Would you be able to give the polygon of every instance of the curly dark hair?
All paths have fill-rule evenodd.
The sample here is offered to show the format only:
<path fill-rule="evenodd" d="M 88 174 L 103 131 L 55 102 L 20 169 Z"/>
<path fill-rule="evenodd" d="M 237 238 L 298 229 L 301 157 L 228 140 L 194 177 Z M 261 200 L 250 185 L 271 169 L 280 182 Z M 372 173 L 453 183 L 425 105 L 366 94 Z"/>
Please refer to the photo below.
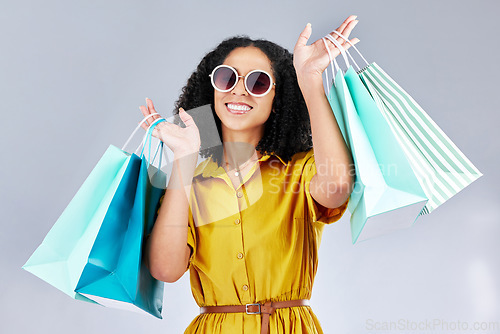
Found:
<path fill-rule="evenodd" d="M 178 115 L 180 106 L 186 110 L 210 104 L 221 142 L 222 138 L 221 122 L 214 110 L 214 89 L 211 84 L 209 75 L 217 65 L 222 64 L 232 50 L 239 47 L 257 47 L 269 58 L 273 74 L 276 79 L 276 91 L 272 106 L 274 110 L 270 115 L 264 126 L 264 133 L 256 148 L 262 155 L 274 153 L 281 157 L 287 163 L 295 153 L 307 151 L 312 147 L 310 120 L 305 101 L 298 84 L 295 69 L 293 65 L 293 56 L 288 50 L 272 42 L 262 39 L 254 40 L 245 35 L 240 35 L 225 39 L 213 50 L 205 55 L 182 89 L 182 93 L 176 102 L 174 112 L 176 121 L 180 126 L 181 122 Z M 210 157 L 220 166 L 222 158 L 222 147 L 210 148 L 204 147 L 203 133 L 200 133 L 201 146 L 200 155 L 205 158 Z"/>

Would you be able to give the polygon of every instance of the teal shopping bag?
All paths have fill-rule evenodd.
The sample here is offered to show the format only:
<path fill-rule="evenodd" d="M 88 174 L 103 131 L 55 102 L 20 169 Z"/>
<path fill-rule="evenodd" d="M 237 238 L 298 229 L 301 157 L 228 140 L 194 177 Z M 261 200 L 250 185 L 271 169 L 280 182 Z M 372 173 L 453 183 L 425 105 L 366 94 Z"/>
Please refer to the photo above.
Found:
<path fill-rule="evenodd" d="M 393 133 L 387 121 L 352 67 L 345 73 L 345 80 L 361 123 L 366 134 L 385 182 L 383 188 L 372 189 L 372 198 L 365 198 L 352 212 L 351 222 L 353 238 L 357 238 L 363 232 L 363 239 L 411 226 L 427 203 L 428 199 L 419 182 L 402 148 Z M 396 209 L 400 209 L 396 218 L 380 215 Z M 363 180 L 363 174 L 359 177 Z"/>
<path fill-rule="evenodd" d="M 91 250 L 93 244 L 100 229 L 105 216 L 109 209 L 113 198 L 121 195 L 117 190 L 124 179 L 124 175 L 131 172 L 131 156 L 126 154 L 115 146 L 110 145 L 74 197 L 45 237 L 41 244 L 22 267 L 75 299 L 92 301 L 74 291 Z"/>
<path fill-rule="evenodd" d="M 345 56 L 345 52 L 341 49 L 348 69 L 344 76 L 336 63 L 332 61 L 332 68 L 334 63 L 338 71 L 331 90 L 329 90 L 328 99 L 340 128 L 345 128 L 345 136 L 350 147 L 356 171 L 354 188 L 347 207 L 351 213 L 351 234 L 353 243 L 380 235 L 409 226 L 416 218 L 428 199 L 426 197 L 403 151 L 392 134 L 386 121 Z M 396 211 L 400 219 L 388 219 L 387 213 Z"/>
<path fill-rule="evenodd" d="M 163 295 L 163 284 L 152 277 L 142 260 L 142 247 L 144 236 L 151 232 L 156 217 L 156 213 L 160 198 L 164 194 L 164 189 L 153 186 L 148 174 L 148 169 L 153 169 L 152 176 L 164 178 L 162 170 L 152 167 L 142 152 L 140 157 L 134 154 L 131 158 L 134 172 L 130 174 L 130 182 L 124 185 L 127 189 L 124 196 L 116 199 L 117 205 L 123 208 L 118 212 L 111 212 L 106 216 L 89 256 L 87 264 L 84 269 L 75 291 L 103 305 L 128 309 L 135 311 L 141 310 L 161 318 Z M 146 143 L 152 143 L 150 137 Z"/>
<path fill-rule="evenodd" d="M 483 175 L 412 97 L 387 74 L 379 65 L 374 62 L 370 64 L 350 41 L 339 32 L 332 31 L 352 45 L 367 66 L 361 69 L 347 51 L 347 53 L 358 69 L 357 73 L 375 101 L 379 109 L 386 119 L 394 135 L 404 151 L 429 201 L 421 211 L 421 215 L 430 213 L 460 191 Z"/>
<path fill-rule="evenodd" d="M 421 214 L 426 214 L 431 212 L 467 186 L 483 175 L 409 94 L 405 91 L 385 72 L 374 62 L 361 71 L 359 75 L 375 101 L 387 119 L 396 137 L 408 156 L 425 192 L 429 198 L 429 202 L 423 209 Z"/>
<path fill-rule="evenodd" d="M 117 239 L 112 244 L 115 248 L 135 246 L 121 250 L 124 265 L 119 271 L 129 291 L 134 291 L 137 306 L 160 318 L 163 284 L 152 277 L 142 263 L 138 266 L 131 266 L 132 258 L 141 258 L 141 249 L 144 232 L 152 229 L 155 214 L 154 207 L 158 204 L 160 189 L 151 186 L 144 178 L 151 180 L 147 173 L 148 167 L 147 161 L 114 146 L 110 146 L 42 242 L 25 264 L 23 268 L 76 299 L 97 303 L 108 306 L 122 306 L 122 300 L 117 299 L 114 304 L 110 298 L 104 304 L 96 293 L 89 298 L 75 290 L 80 284 L 82 275 L 87 271 L 89 264 L 96 265 L 109 262 L 110 257 L 116 256 L 116 252 L 105 254 L 95 252 L 96 240 L 98 245 L 104 241 L 102 235 L 113 236 Z M 138 238 L 130 232 L 120 245 L 119 233 L 112 228 L 130 220 L 135 222 L 136 232 L 138 224 L 147 224 L 139 228 L 143 232 Z M 154 126 L 163 120 L 157 120 L 149 129 L 146 135 L 150 138 Z M 90 275 L 85 274 L 88 283 Z M 157 170 L 156 176 L 162 174 Z M 139 129 L 140 124 L 132 135 Z M 127 274 L 122 273 L 127 270 Z"/>

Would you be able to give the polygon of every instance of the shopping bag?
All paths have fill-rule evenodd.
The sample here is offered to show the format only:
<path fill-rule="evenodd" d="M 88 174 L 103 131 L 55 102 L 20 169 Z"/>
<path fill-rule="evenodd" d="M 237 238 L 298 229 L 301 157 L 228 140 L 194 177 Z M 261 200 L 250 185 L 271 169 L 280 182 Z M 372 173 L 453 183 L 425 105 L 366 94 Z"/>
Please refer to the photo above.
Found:
<path fill-rule="evenodd" d="M 39 246 L 22 267 L 75 299 L 96 303 L 96 301 L 88 298 L 75 290 L 83 271 L 89 260 L 89 256 L 106 217 L 120 216 L 123 206 L 122 198 L 127 198 L 130 190 L 138 176 L 138 168 L 141 160 L 135 154 L 131 154 L 114 146 L 110 145 L 104 154 Z M 140 128 L 138 126 L 134 133 Z"/>
<path fill-rule="evenodd" d="M 126 155 L 115 146 L 110 145 L 74 197 L 45 237 L 41 244 L 34 252 L 22 268 L 32 273 L 75 299 L 93 302 L 87 298 L 74 291 L 86 262 L 92 246 L 106 214 L 109 210 L 113 198 L 124 194 L 117 193 L 120 184 L 126 173 L 130 173 L 131 157 Z"/>
<path fill-rule="evenodd" d="M 337 73 L 332 87 L 329 91 L 328 98 L 340 128 L 344 127 L 353 158 L 356 170 L 356 175 L 354 187 L 348 206 L 351 216 L 351 234 L 353 243 L 364 240 L 396 230 L 411 226 L 428 200 L 425 195 L 403 151 L 392 134 L 388 124 L 350 64 L 343 49 L 341 50 L 348 69 L 344 76 L 336 63 Z M 397 210 L 399 219 L 387 219 L 386 213 Z M 334 110 L 340 106 L 340 111 Z M 333 60 L 331 57 L 333 74 Z"/>
<path fill-rule="evenodd" d="M 354 45 L 353 47 L 367 65 L 362 69 L 358 66 L 358 74 L 391 127 L 393 133 L 403 149 L 421 185 L 429 200 L 420 214 L 426 214 L 431 212 L 460 191 L 483 175 L 420 106 L 405 90 L 401 87 L 378 65 L 374 62 L 369 64 Z M 346 40 L 340 33 L 334 32 Z"/>
<path fill-rule="evenodd" d="M 134 166 L 134 172 L 130 174 L 130 182 L 122 185 L 127 188 L 123 197 L 114 199 L 122 210 L 107 215 L 97 236 L 75 291 L 105 306 L 128 309 L 134 311 L 144 311 L 161 319 L 163 293 L 163 283 L 153 278 L 142 260 L 142 247 L 144 236 L 151 232 L 156 217 L 155 213 L 164 189 L 153 186 L 148 173 L 148 167 L 154 170 L 152 175 L 165 179 L 160 168 L 156 168 L 150 164 L 151 158 L 147 159 L 142 152 L 140 158 L 133 154 L 131 158 Z M 151 136 L 148 132 L 147 143 L 151 144 Z"/>

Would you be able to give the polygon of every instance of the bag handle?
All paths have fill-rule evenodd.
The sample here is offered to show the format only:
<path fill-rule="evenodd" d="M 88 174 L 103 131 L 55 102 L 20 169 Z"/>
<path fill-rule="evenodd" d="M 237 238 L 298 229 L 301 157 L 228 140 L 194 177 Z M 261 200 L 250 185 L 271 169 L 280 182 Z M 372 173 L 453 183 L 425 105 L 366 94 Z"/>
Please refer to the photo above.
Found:
<path fill-rule="evenodd" d="M 347 67 L 348 68 L 351 66 L 347 57 L 347 53 L 345 49 L 341 44 L 340 42 L 339 42 L 330 35 L 329 34 L 323 37 L 323 41 L 325 44 L 326 47 L 326 42 L 324 38 L 326 38 L 330 40 L 339 50 L 342 56 Z M 330 51 L 328 47 L 327 49 L 330 59 L 332 58 L 331 52 Z"/>
<path fill-rule="evenodd" d="M 353 43 L 348 40 L 345 36 L 338 32 L 337 30 L 331 31 L 336 34 L 343 39 L 349 44 L 350 44 L 363 60 L 366 64 L 368 67 L 369 65 L 369 64 L 367 60 L 365 59 L 361 53 Z M 347 53 L 353 61 L 355 61 L 354 60 L 347 50 L 346 51 Z M 359 70 L 360 68 L 360 67 L 354 62 L 356 65 Z"/>
<path fill-rule="evenodd" d="M 157 119 L 149 126 L 143 139 L 142 146 L 142 150 L 140 156 L 141 159 L 144 155 L 144 150 L 145 148 L 147 143 L 149 143 L 149 159 L 147 159 L 148 163 L 151 164 L 151 151 L 152 133 L 154 129 L 159 123 L 167 121 L 166 120 L 162 118 L 158 118 L 160 119 Z M 163 142 L 160 141 L 159 145 L 158 143 L 157 151 L 161 145 L 163 149 Z M 158 167 L 161 167 L 161 162 L 160 160 L 160 166 Z M 160 154 L 160 158 L 161 160 L 161 156 Z"/>
<path fill-rule="evenodd" d="M 125 143 L 122 148 L 122 150 L 125 150 L 125 148 L 129 143 L 130 141 L 136 133 L 141 127 L 141 126 L 146 120 L 155 115 L 159 115 L 159 113 L 152 113 L 144 118 L 138 125 L 129 137 Z M 136 151 L 138 150 L 137 148 Z"/>
<path fill-rule="evenodd" d="M 149 156 L 147 160 L 149 164 L 155 159 L 159 149 L 161 146 L 160 154 L 160 158 L 159 167 L 161 167 L 163 146 L 162 140 L 158 145 L 152 161 L 151 158 L 151 139 L 153 130 L 155 126 L 161 122 L 166 121 L 165 119 L 159 118 L 152 123 L 148 128 L 141 142 L 137 148 L 134 153 L 139 156 L 138 152 L 142 145 L 142 150 L 140 156 L 141 159 L 144 154 L 144 149 L 149 140 Z M 151 117 L 155 115 L 159 115 L 159 113 L 152 113 L 144 118 L 138 125 L 134 130 L 127 140 L 125 144 L 123 145 L 122 150 L 124 151 L 127 146 L 131 140 L 137 132 L 141 127 L 144 122 L 145 122 Z"/>
<path fill-rule="evenodd" d="M 341 70 L 338 65 L 338 64 L 335 59 L 332 55 L 329 49 L 326 41 L 325 38 L 328 38 L 339 50 L 344 59 L 345 63 L 348 68 L 350 67 L 350 64 L 348 60 L 346 55 L 346 51 L 339 42 L 332 37 L 329 34 L 322 38 L 322 39 L 329 56 L 331 67 L 332 65 L 332 72 L 333 80 L 335 80 L 335 73 L 333 64 L 334 64 L 337 71 Z M 325 73 L 327 84 L 327 90 L 329 96 L 330 90 L 330 89 L 328 81 L 327 69 L 325 69 Z"/>
<path fill-rule="evenodd" d="M 359 67 L 354 59 L 346 49 L 342 47 L 345 52 L 349 57 L 354 64 L 358 69 Z M 341 44 L 343 44 L 339 42 L 334 38 L 330 35 L 329 34 L 325 36 L 327 38 L 334 43 L 336 42 Z M 353 45 L 350 41 L 348 42 L 352 45 Z"/>
<path fill-rule="evenodd" d="M 328 46 L 324 37 L 323 36 L 322 40 L 329 55 L 330 63 L 330 64 L 332 68 L 332 78 L 333 82 L 335 78 L 335 70 L 340 70 L 335 58 L 332 59 L 331 53 L 329 50 Z M 329 94 L 329 90 L 330 90 L 329 86 L 330 86 L 327 73 L 328 71 L 328 66 L 325 70 L 325 74 L 327 86 L 328 96 Z M 335 64 L 335 68 L 334 66 Z"/>

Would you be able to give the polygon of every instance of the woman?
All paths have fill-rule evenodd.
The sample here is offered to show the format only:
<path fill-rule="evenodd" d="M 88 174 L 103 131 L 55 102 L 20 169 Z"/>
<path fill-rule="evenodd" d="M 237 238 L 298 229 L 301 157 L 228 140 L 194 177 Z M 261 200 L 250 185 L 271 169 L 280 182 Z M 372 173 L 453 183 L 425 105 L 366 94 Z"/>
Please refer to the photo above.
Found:
<path fill-rule="evenodd" d="M 238 37 L 227 39 L 204 57 L 184 88 L 176 106 L 185 127 L 166 122 L 159 123 L 153 133 L 174 152 L 175 161 L 168 187 L 163 197 L 153 231 L 146 241 L 145 256 L 148 268 L 154 277 L 165 282 L 176 282 L 189 268 L 193 296 L 201 309 L 184 333 L 323 333 L 320 324 L 308 303 L 317 267 L 317 254 L 324 225 L 337 221 L 344 213 L 353 184 L 352 160 L 323 89 L 322 73 L 330 62 L 325 45 L 321 39 L 307 46 L 312 30 L 309 23 L 298 38 L 293 54 L 271 42 Z M 223 145 L 219 148 L 207 148 L 193 119 L 183 108 L 190 109 L 210 103 Z M 337 30 L 347 37 L 357 23 L 356 16 L 349 16 Z M 147 105 L 140 108 L 144 116 L 156 112 L 151 99 L 146 99 Z M 328 40 L 328 46 L 334 57 L 341 52 Z M 197 166 L 198 153 L 208 158 Z M 146 128 L 159 116 L 154 116 L 142 127 Z"/>

